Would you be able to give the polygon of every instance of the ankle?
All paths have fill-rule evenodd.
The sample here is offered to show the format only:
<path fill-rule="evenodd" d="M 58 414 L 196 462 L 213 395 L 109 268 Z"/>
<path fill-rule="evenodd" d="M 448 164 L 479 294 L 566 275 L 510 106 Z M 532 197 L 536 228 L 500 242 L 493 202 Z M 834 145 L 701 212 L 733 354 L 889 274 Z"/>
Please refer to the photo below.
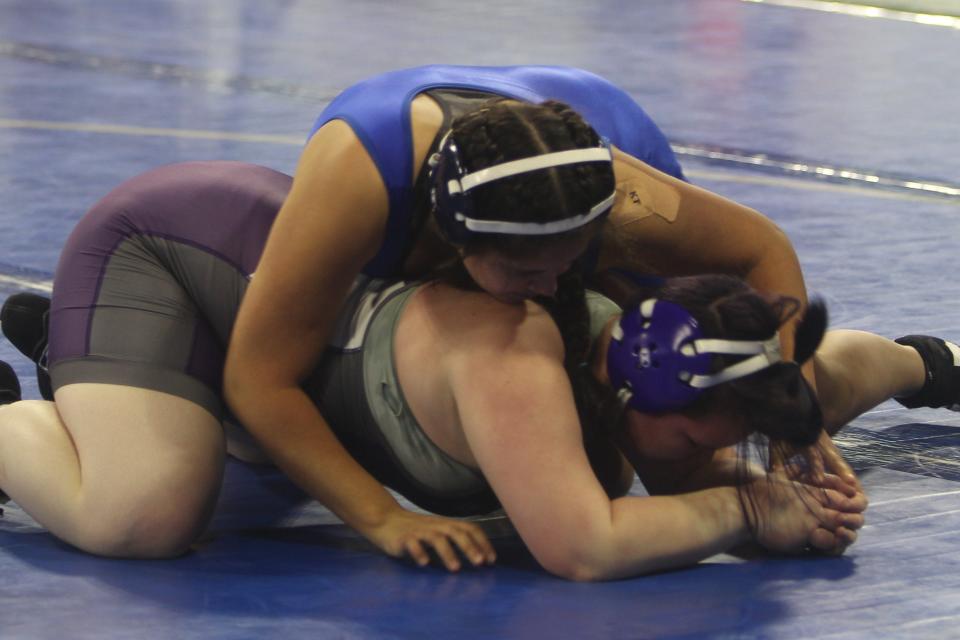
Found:
<path fill-rule="evenodd" d="M 896 343 L 897 354 L 894 365 L 902 374 L 895 378 L 901 382 L 899 389 L 894 395 L 895 398 L 910 398 L 922 390 L 928 379 L 928 368 L 919 350 L 910 345 Z"/>
<path fill-rule="evenodd" d="M 951 407 L 960 405 L 960 347 L 954 344 L 932 336 L 912 335 L 896 339 L 897 343 L 911 348 L 919 355 L 923 365 L 923 382 L 914 391 L 895 398 L 899 402 L 908 408 L 925 407 L 937 408 L 942 407 Z"/>

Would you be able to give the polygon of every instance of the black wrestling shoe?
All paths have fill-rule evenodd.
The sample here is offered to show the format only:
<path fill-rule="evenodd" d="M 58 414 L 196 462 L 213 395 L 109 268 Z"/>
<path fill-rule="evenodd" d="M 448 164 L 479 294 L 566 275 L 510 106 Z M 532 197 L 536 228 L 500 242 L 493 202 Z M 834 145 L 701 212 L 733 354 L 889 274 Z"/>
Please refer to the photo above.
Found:
<path fill-rule="evenodd" d="M 37 376 L 38 386 L 42 397 L 47 400 L 53 400 L 52 388 L 46 366 L 48 337 L 50 299 L 36 294 L 23 292 L 8 297 L 0 311 L 0 329 L 6 338 L 22 353 L 37 365 Z"/>
<path fill-rule="evenodd" d="M 910 335 L 895 340 L 897 343 L 912 347 L 918 351 L 924 363 L 926 378 L 923 387 L 912 396 L 895 399 L 907 408 L 923 407 L 946 408 L 960 412 L 960 346 L 935 337 L 919 335 Z"/>
<path fill-rule="evenodd" d="M 21 400 L 21 388 L 16 374 L 10 365 L 0 360 L 0 405 L 6 405 Z M 9 498 L 0 489 L 0 505 L 8 502 Z M 4 512 L 0 509 L 0 516 Z"/>
<path fill-rule="evenodd" d="M 21 389 L 18 378 L 12 367 L 5 362 L 0 361 L 0 405 L 4 405 L 19 401 L 21 398 Z"/>

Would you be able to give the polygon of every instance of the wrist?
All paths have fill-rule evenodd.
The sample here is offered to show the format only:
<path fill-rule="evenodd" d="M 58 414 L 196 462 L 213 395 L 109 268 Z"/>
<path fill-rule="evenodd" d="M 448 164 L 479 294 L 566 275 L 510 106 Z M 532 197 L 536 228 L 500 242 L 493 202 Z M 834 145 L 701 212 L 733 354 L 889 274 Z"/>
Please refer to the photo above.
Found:
<path fill-rule="evenodd" d="M 718 527 L 722 531 L 729 542 L 728 547 L 736 546 L 750 542 L 754 540 L 754 529 L 745 510 L 745 506 L 739 492 L 746 489 L 733 486 L 725 486 L 714 489 L 720 493 L 720 499 L 713 501 L 716 509 L 715 517 Z"/>
<path fill-rule="evenodd" d="M 374 502 L 367 502 L 362 509 L 352 509 L 350 513 L 336 513 L 347 525 L 368 538 L 376 536 L 377 532 L 384 528 L 396 516 L 407 511 L 392 498 L 387 492 L 383 499 L 379 499 Z"/>

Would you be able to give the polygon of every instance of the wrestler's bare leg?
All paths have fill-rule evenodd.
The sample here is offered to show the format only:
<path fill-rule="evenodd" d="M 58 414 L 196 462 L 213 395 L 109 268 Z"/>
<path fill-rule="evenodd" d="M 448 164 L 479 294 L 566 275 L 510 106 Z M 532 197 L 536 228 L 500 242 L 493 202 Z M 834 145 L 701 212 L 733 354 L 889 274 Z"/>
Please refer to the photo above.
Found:
<path fill-rule="evenodd" d="M 827 333 L 814 358 L 817 388 L 824 414 L 827 431 L 832 435 L 854 418 L 891 397 L 911 395 L 922 387 L 925 377 L 925 369 L 922 359 L 916 350 L 875 334 L 852 330 L 832 330 Z"/>
<path fill-rule="evenodd" d="M 93 554 L 124 557 L 166 557 L 182 553 L 203 532 L 212 512 L 221 485 L 225 454 L 224 436 L 219 421 L 198 405 L 170 394 L 120 385 L 81 383 L 64 386 L 56 391 L 56 402 L 24 401 L 0 407 L 0 486 L 19 506 L 59 538 Z"/>

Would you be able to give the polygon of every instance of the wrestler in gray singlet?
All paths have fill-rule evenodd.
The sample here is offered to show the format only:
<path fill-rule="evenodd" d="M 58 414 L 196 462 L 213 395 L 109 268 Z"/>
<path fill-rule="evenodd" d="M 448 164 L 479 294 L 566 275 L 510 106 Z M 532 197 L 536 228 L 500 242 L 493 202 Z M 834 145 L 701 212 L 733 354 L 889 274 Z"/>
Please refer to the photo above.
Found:
<path fill-rule="evenodd" d="M 499 504 L 480 472 L 453 459 L 435 445 L 423 431 L 409 408 L 399 383 L 394 360 L 394 339 L 396 326 L 417 285 L 361 277 L 357 281 L 342 311 L 329 349 L 319 368 L 304 386 L 322 409 L 325 417 L 348 449 L 378 480 L 395 489 L 422 507 L 447 515 L 470 515 L 489 512 Z M 616 304 L 598 293 L 587 292 L 587 300 L 591 323 L 591 336 L 595 341 L 611 316 L 622 311 Z"/>

